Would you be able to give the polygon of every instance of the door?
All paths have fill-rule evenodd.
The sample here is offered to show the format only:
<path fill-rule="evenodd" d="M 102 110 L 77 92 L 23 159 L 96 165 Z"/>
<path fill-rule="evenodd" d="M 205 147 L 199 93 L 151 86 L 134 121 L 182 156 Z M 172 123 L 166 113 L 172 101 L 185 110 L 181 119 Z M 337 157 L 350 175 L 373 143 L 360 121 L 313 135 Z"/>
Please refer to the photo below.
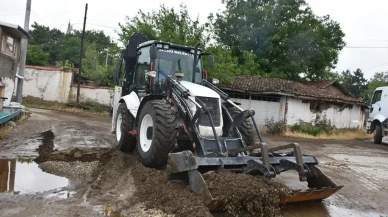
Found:
<path fill-rule="evenodd" d="M 376 115 L 381 113 L 382 105 L 381 99 L 382 99 L 383 90 L 376 90 L 373 95 L 371 103 L 370 116 L 370 117 L 374 118 Z"/>

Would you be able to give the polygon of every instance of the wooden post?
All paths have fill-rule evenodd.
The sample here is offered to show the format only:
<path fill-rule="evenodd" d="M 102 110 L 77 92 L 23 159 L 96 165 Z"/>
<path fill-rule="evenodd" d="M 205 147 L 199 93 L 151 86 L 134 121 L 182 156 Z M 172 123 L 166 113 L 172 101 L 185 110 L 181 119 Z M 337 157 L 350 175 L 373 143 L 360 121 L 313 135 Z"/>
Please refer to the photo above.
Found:
<path fill-rule="evenodd" d="M 83 50 L 84 38 L 86 22 L 87 12 L 88 8 L 88 4 L 86 2 L 85 10 L 84 21 L 83 25 L 83 29 L 81 41 L 80 56 L 79 70 L 78 75 L 78 82 L 77 93 L 76 106 L 79 107 L 79 102 L 80 88 L 80 84 L 82 68 Z"/>

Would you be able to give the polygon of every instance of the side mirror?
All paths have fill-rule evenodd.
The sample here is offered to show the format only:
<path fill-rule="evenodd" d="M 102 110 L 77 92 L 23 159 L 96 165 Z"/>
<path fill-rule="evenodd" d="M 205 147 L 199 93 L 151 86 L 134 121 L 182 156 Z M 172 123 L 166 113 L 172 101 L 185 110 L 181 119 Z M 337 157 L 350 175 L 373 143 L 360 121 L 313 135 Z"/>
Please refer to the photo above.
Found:
<path fill-rule="evenodd" d="M 212 67 L 214 66 L 214 56 L 213 55 L 209 55 L 209 66 Z"/>
<path fill-rule="evenodd" d="M 151 46 L 150 49 L 150 59 L 156 59 L 157 57 L 157 50 L 156 46 Z"/>

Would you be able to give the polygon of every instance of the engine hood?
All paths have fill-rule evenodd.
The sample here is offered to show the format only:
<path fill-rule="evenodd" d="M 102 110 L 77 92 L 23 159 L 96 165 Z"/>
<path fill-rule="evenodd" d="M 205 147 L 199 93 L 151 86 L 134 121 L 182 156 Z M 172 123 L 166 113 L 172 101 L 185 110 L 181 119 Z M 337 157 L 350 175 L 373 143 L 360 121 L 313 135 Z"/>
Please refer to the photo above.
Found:
<path fill-rule="evenodd" d="M 220 97 L 216 92 L 209 88 L 199 84 L 193 83 L 186 81 L 181 81 L 180 83 L 186 88 L 195 96 L 207 97 L 216 98 L 220 98 Z"/>

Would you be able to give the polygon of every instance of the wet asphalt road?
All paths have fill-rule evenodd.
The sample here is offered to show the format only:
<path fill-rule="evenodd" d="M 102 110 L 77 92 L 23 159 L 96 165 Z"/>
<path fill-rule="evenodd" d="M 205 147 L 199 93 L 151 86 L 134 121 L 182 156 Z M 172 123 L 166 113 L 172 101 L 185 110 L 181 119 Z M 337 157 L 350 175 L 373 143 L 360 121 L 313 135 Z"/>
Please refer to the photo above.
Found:
<path fill-rule="evenodd" d="M 34 213 L 41 213 L 36 216 L 92 216 L 105 215 L 102 207 L 89 204 L 87 199 L 74 198 L 70 197 L 78 190 L 76 185 L 72 185 L 72 179 L 65 178 L 42 172 L 36 163 L 31 160 L 38 155 L 36 149 L 42 143 L 40 133 L 50 130 L 54 133 L 54 149 L 60 150 L 75 147 L 91 148 L 96 147 L 111 147 L 114 141 L 114 137 L 110 132 L 111 122 L 110 118 L 86 114 L 78 114 L 38 109 L 31 109 L 32 116 L 22 124 L 17 126 L 4 140 L 0 141 L 0 193 L 0 216 L 30 216 Z M 316 156 L 320 163 L 319 168 L 336 183 L 344 186 L 339 192 L 322 202 L 306 203 L 283 207 L 282 214 L 286 216 L 388 216 L 388 145 L 376 145 L 371 141 L 349 141 L 317 140 L 283 137 L 266 137 L 265 139 L 268 144 L 278 145 L 290 142 L 298 142 L 302 147 L 302 153 Z M 298 180 L 294 173 L 280 174 L 277 178 L 282 182 L 303 187 L 300 183 L 290 182 L 290 180 Z M 91 163 L 81 165 L 84 170 L 97 166 Z M 150 216 L 163 215 L 156 210 L 144 216 Z M 66 190 L 55 190 L 60 187 L 66 187 Z M 120 216 L 116 213 L 111 212 L 110 216 Z M 73 166 L 78 168 L 75 161 Z M 6 192 L 10 190 L 17 193 Z"/>

